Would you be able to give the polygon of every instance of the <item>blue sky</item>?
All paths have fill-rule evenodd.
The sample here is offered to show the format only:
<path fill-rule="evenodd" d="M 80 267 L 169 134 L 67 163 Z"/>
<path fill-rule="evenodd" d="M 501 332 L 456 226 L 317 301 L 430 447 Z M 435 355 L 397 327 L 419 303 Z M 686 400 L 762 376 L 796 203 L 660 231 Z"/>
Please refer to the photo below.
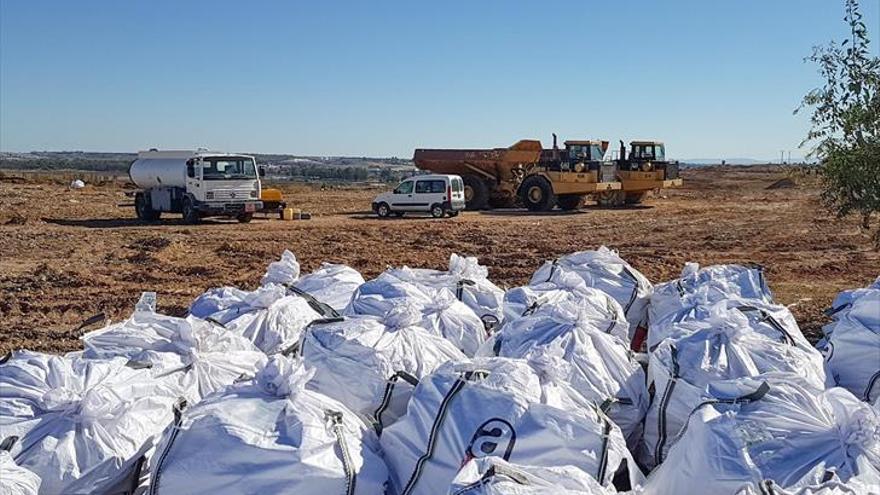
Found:
<path fill-rule="evenodd" d="M 0 151 L 56 150 L 129 151 L 151 147 L 184 148 L 203 146 L 229 151 L 278 152 L 313 155 L 410 156 L 414 147 L 501 147 L 523 138 L 539 138 L 548 146 L 553 131 L 562 138 L 663 139 L 674 158 L 735 157 L 778 158 L 780 149 L 796 150 L 808 126 L 806 116 L 792 116 L 803 94 L 818 84 L 815 67 L 802 61 L 814 45 L 845 36 L 842 0 L 712 1 L 443 1 L 312 2 L 170 1 L 0 1 Z M 880 41 L 879 1 L 862 3 L 870 33 Z"/>

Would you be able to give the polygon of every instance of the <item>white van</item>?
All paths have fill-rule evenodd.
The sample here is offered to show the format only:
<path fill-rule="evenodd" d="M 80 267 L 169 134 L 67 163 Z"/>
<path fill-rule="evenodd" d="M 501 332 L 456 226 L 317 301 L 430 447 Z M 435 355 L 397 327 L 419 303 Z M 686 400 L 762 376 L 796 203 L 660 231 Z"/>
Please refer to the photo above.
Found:
<path fill-rule="evenodd" d="M 465 208 L 464 188 L 462 178 L 457 175 L 422 175 L 410 178 L 402 182 L 391 192 L 383 193 L 376 197 L 372 204 L 372 209 L 380 217 L 388 217 L 392 214 L 399 217 L 408 212 L 428 212 L 435 218 L 440 218 L 446 215 L 453 217 Z"/>

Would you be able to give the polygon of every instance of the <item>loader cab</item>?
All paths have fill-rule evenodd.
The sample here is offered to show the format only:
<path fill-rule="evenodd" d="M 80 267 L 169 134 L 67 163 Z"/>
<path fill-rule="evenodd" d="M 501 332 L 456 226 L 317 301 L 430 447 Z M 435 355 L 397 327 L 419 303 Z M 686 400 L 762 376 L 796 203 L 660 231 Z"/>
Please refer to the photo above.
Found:
<path fill-rule="evenodd" d="M 630 152 L 629 156 L 631 161 L 641 162 L 652 161 L 657 161 L 662 162 L 666 161 L 665 152 L 665 147 L 662 142 L 648 141 L 634 141 L 630 143 Z"/>

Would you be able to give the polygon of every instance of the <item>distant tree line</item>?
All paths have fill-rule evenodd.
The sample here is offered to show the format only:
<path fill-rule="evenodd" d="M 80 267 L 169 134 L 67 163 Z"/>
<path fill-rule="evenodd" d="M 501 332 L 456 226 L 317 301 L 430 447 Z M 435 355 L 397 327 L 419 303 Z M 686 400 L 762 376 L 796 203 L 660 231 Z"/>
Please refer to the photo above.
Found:
<path fill-rule="evenodd" d="M 14 159 L 0 157 L 0 168 L 11 170 L 44 170 L 48 171 L 69 169 L 74 170 L 109 172 L 127 172 L 129 166 L 132 160 L 116 159 L 103 160 L 72 158 L 34 158 L 22 159 L 18 158 Z"/>
<path fill-rule="evenodd" d="M 314 164 L 306 164 L 302 165 L 292 165 L 287 168 L 289 177 L 300 177 L 322 179 L 332 179 L 344 181 L 365 181 L 369 179 L 369 172 L 367 168 L 363 167 L 352 167 L 326 166 Z"/>

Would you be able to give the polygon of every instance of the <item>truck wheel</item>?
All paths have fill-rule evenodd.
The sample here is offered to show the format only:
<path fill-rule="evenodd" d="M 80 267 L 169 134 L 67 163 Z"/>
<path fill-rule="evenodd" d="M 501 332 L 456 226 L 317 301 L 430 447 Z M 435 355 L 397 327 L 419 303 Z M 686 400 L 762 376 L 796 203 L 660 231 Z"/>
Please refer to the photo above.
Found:
<path fill-rule="evenodd" d="M 462 177 L 464 184 L 464 192 L 466 205 L 466 209 L 471 210 L 481 210 L 487 208 L 489 194 L 487 185 L 483 180 L 476 176 L 472 175 L 466 175 Z"/>
<path fill-rule="evenodd" d="M 188 198 L 184 198 L 182 207 L 183 221 L 188 224 L 194 224 L 199 223 L 200 219 L 199 212 L 195 209 L 191 199 L 187 197 Z"/>
<path fill-rule="evenodd" d="M 248 223 L 252 220 L 253 216 L 253 213 L 242 213 L 237 216 L 238 223 Z"/>
<path fill-rule="evenodd" d="M 637 193 L 627 193 L 625 199 L 625 204 L 640 204 L 646 199 L 648 195 L 648 191 Z"/>
<path fill-rule="evenodd" d="M 381 218 L 386 218 L 392 213 L 388 204 L 383 202 L 379 204 L 376 211 L 378 216 Z"/>
<path fill-rule="evenodd" d="M 441 218 L 445 215 L 445 211 L 442 206 L 443 205 L 437 204 L 433 204 L 431 208 L 430 212 L 433 218 Z"/>
<path fill-rule="evenodd" d="M 138 219 L 145 221 L 155 221 L 160 218 L 161 212 L 152 209 L 146 197 L 143 193 L 137 193 L 135 197 L 135 208 Z"/>
<path fill-rule="evenodd" d="M 558 197 L 557 204 L 561 210 L 569 211 L 579 209 L 583 202 L 583 196 L 577 195 L 567 195 Z"/>
<path fill-rule="evenodd" d="M 543 177 L 537 175 L 533 175 L 526 178 L 523 182 L 520 188 L 520 195 L 523 202 L 530 211 L 548 211 L 552 209 L 556 203 L 556 197 L 553 192 L 552 187 L 548 180 Z"/>

